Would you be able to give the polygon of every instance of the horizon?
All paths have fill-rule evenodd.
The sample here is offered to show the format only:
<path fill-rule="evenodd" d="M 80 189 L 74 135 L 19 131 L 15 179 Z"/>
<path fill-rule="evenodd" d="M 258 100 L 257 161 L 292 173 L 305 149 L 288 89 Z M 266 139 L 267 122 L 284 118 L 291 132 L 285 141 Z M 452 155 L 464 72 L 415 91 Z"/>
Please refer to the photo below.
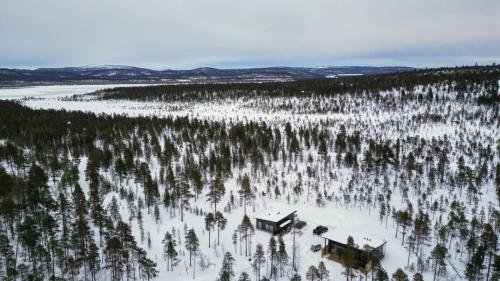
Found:
<path fill-rule="evenodd" d="M 247 67 L 243 66 L 239 67 L 237 66 L 231 67 L 203 66 L 199 66 L 188 68 L 154 68 L 143 66 L 120 64 L 99 64 L 77 65 L 47 66 L 49 67 L 5 67 L 0 65 L 0 69 L 23 70 L 35 71 L 41 69 L 53 69 L 76 68 L 103 68 L 117 69 L 121 67 L 126 68 L 137 68 L 158 71 L 186 71 L 207 68 L 221 70 L 238 70 L 255 69 L 278 68 L 341 68 L 356 67 L 379 68 L 399 68 L 397 67 L 406 68 L 413 68 L 419 70 L 429 69 L 448 68 L 484 66 L 497 65 L 496 61 L 492 61 L 491 63 L 478 64 L 478 63 L 459 65 L 448 65 L 426 66 L 420 67 L 408 65 L 334 65 L 330 64 L 320 65 L 265 65 L 249 66 Z"/>

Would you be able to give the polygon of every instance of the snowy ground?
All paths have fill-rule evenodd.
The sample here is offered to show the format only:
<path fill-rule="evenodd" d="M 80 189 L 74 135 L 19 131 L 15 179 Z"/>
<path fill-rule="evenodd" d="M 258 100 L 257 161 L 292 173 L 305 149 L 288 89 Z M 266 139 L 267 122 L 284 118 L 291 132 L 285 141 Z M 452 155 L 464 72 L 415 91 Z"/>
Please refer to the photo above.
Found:
<path fill-rule="evenodd" d="M 306 113 L 300 114 L 283 111 L 268 111 L 244 104 L 231 102 L 224 104 L 189 104 L 185 103 L 169 104 L 150 102 L 116 101 L 67 101 L 60 98 L 107 88 L 128 85 L 86 85 L 82 86 L 47 86 L 11 89 L 0 89 L 0 99 L 19 99 L 24 104 L 32 108 L 78 110 L 110 114 L 126 114 L 132 116 L 154 115 L 159 116 L 184 116 L 210 120 L 241 121 L 256 120 L 282 124 L 289 122 L 295 124 L 327 123 L 332 133 L 337 131 L 340 122 L 353 130 L 360 130 L 364 136 L 378 137 L 384 139 L 395 139 L 396 137 L 419 136 L 429 140 L 446 136 L 455 141 L 465 132 L 475 132 L 485 138 L 498 139 L 499 131 L 490 127 L 481 127 L 471 122 L 456 124 L 451 121 L 451 115 L 463 111 L 459 104 L 451 104 L 450 119 L 443 123 L 418 123 L 412 119 L 423 112 L 439 112 L 442 108 L 422 108 L 418 107 L 388 111 L 376 108 L 374 104 L 362 104 L 361 108 L 351 108 L 352 112 L 338 113 Z M 300 272 L 304 279 L 307 268 L 311 265 L 317 265 L 322 259 L 319 253 L 314 253 L 309 249 L 312 244 L 323 244 L 323 239 L 312 234 L 312 229 L 319 224 L 326 225 L 332 232 L 337 228 L 387 240 L 386 255 L 381 264 L 390 274 L 400 267 L 405 266 L 408 252 L 401 243 L 400 238 L 396 238 L 392 218 L 386 225 L 380 222 L 378 212 L 374 208 L 370 214 L 366 208 L 349 207 L 333 202 L 327 202 L 324 207 L 318 207 L 313 198 L 302 198 L 292 206 L 285 199 L 285 195 L 278 199 L 258 196 L 255 205 L 248 208 L 249 216 L 270 208 L 295 208 L 299 218 L 306 221 L 307 225 L 298 236 Z M 197 269 L 197 280 L 215 280 L 218 274 L 222 257 L 225 251 L 234 251 L 231 236 L 243 217 L 243 207 L 240 206 L 227 215 L 228 223 L 225 230 L 221 232 L 221 247 L 213 247 L 217 234 L 212 233 L 212 248 L 208 248 L 208 235 L 204 229 L 204 217 L 190 214 L 185 218 L 189 227 L 194 226 L 200 240 L 201 253 L 210 265 L 204 273 Z M 185 256 L 174 272 L 165 271 L 161 242 L 165 233 L 174 227 L 181 230 L 185 227 L 179 216 L 172 220 L 167 210 L 161 209 L 162 221 L 158 226 L 155 222 L 152 212 L 149 216 L 144 213 L 144 230 L 150 233 L 152 246 L 149 250 L 149 254 L 157 263 L 160 271 L 158 280 L 185 280 L 192 277 L 192 271 L 187 265 Z M 333 262 L 324 260 L 330 271 L 330 280 L 344 280 L 342 266 Z M 347 184 L 349 176 L 347 171 L 343 176 L 330 182 L 326 179 L 318 184 L 327 185 L 334 191 Z M 236 257 L 236 274 L 242 271 L 252 272 L 249 259 L 239 254 Z M 495 198 L 494 189 L 491 184 L 482 194 L 481 205 L 486 208 Z M 257 229 L 252 250 L 257 242 L 262 244 L 266 250 L 270 235 Z M 206 211 L 210 210 L 210 206 L 203 195 L 192 206 Z M 226 183 L 226 202 L 230 191 L 237 192 L 239 187 L 234 179 Z M 284 237 L 290 256 L 293 237 L 289 234 Z M 400 194 L 395 193 L 392 198 L 396 208 L 402 208 L 400 201 Z M 121 201 L 122 215 L 125 221 L 128 216 L 126 201 Z M 296 179 L 294 174 L 284 175 L 283 180 L 294 183 Z M 449 268 L 447 279 L 454 280 L 458 276 Z M 139 237 L 139 227 L 134 220 L 133 224 L 134 236 Z M 265 181 L 256 180 L 254 184 L 265 190 Z M 459 259 L 455 266 L 462 270 L 465 266 Z M 426 281 L 432 278 L 431 272 L 426 272 L 425 277 Z M 305 170 L 305 164 L 301 163 L 299 169 Z M 82 160 L 81 174 L 85 166 Z M 412 198 L 414 205 L 416 207 L 416 198 Z M 109 196 L 104 203 L 111 201 Z M 134 186 L 131 180 L 130 189 Z"/>

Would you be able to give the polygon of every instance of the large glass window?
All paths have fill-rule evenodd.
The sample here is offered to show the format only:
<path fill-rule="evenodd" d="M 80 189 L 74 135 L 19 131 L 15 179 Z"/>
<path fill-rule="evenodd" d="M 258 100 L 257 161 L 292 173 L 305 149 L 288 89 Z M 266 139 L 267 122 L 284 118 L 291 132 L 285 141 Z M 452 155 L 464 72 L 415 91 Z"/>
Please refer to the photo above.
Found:
<path fill-rule="evenodd" d="M 273 230 L 273 226 L 268 224 L 266 224 L 266 227 L 265 225 L 267 231 L 268 231 L 272 232 Z"/>

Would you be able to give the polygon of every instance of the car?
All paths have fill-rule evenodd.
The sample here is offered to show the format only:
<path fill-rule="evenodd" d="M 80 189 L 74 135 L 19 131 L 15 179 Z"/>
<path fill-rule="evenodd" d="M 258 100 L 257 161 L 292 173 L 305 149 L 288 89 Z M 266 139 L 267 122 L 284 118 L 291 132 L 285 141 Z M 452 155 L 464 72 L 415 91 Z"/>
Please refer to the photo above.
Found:
<path fill-rule="evenodd" d="M 297 229 L 302 229 L 306 224 L 306 222 L 304 221 L 300 221 L 300 220 L 296 222 L 295 227 Z"/>
<path fill-rule="evenodd" d="M 324 226 L 320 225 L 318 226 L 313 230 L 313 234 L 318 235 L 320 235 L 328 231 L 328 228 Z"/>
<path fill-rule="evenodd" d="M 321 250 L 322 247 L 321 244 L 315 244 L 317 245 L 312 245 L 311 247 L 311 251 L 315 252 L 319 252 L 317 251 Z"/>

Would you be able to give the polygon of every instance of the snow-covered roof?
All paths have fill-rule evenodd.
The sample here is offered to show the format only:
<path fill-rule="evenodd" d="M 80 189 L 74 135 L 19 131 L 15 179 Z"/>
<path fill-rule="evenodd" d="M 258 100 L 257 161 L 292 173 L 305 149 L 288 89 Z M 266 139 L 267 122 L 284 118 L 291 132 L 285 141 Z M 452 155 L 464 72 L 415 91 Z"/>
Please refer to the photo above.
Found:
<path fill-rule="evenodd" d="M 297 211 L 293 210 L 282 210 L 276 209 L 278 210 L 270 209 L 272 210 L 267 210 L 262 212 L 255 215 L 254 216 L 255 218 L 270 221 L 276 222 L 293 213 Z"/>
<path fill-rule="evenodd" d="M 284 228 L 285 227 L 292 222 L 290 221 L 292 220 L 288 220 L 283 222 L 279 225 L 280 228 Z"/>
<path fill-rule="evenodd" d="M 385 240 L 369 235 L 361 233 L 357 233 L 356 231 L 349 231 L 349 229 L 342 228 L 334 228 L 336 229 L 331 229 L 327 232 L 321 235 L 323 238 L 334 241 L 344 244 L 347 244 L 348 237 L 351 236 L 354 240 L 354 244 L 360 249 L 364 249 L 366 245 L 371 248 L 376 248 L 387 242 Z"/>

